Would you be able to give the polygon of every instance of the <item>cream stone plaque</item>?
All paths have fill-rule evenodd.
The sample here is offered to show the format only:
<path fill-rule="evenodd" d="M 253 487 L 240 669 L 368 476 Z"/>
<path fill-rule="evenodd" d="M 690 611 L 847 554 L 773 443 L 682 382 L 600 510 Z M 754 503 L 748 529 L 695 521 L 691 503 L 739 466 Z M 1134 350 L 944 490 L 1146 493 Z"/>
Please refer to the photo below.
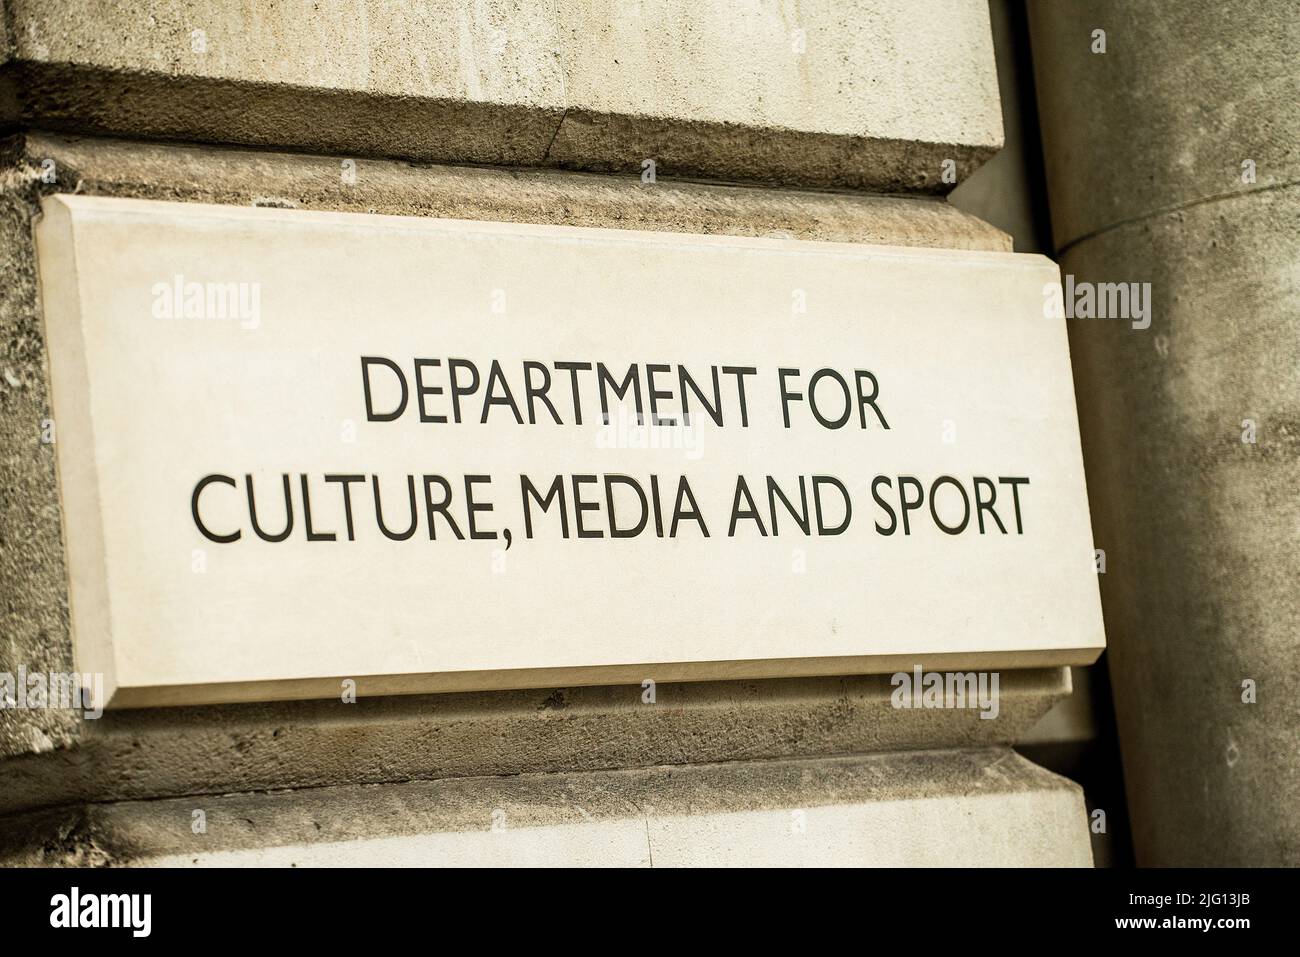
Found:
<path fill-rule="evenodd" d="M 54 196 L 36 227 L 77 668 L 102 674 L 110 706 L 154 705 L 533 686 L 1089 663 L 1104 643 L 1064 321 L 1045 309 L 1060 278 L 1054 263 L 1035 256 Z"/>

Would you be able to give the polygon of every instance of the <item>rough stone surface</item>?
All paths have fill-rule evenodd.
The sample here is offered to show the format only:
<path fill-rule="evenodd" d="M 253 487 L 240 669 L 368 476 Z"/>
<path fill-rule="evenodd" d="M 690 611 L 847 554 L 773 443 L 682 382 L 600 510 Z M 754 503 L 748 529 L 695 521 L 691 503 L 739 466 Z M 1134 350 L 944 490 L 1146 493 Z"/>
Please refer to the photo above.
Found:
<path fill-rule="evenodd" d="M 564 110 L 563 79 L 559 67 L 554 12 L 547 4 L 508 0 L 469 5 L 449 1 L 401 5 L 368 0 L 319 4 L 251 4 L 233 0 L 193 0 L 165 5 L 138 0 L 98 0 L 51 5 L 5 0 L 15 44 L 7 79 L 23 122 L 50 127 L 226 142 L 324 148 L 334 144 L 365 152 L 470 162 L 511 164 L 540 162 Z"/>
<path fill-rule="evenodd" d="M 616 177 L 541 170 L 499 170 L 405 162 L 146 143 L 33 134 L 25 137 L 14 157 L 25 167 L 22 182 L 34 190 L 45 162 L 53 161 L 58 182 L 48 188 L 82 193 L 246 205 L 257 204 L 455 218 L 801 239 L 960 249 L 1011 250 L 1009 237 L 986 223 L 935 199 L 669 182 L 643 184 L 638 176 Z M 344 181 L 345 162 L 355 171 L 355 184 Z"/>
<path fill-rule="evenodd" d="M 25 816 L 0 833 L 0 860 L 12 865 L 522 865 L 579 864 L 637 866 L 816 865 L 1089 866 L 1092 859 L 1079 787 L 1002 748 L 884 754 L 852 758 L 741 763 L 407 783 L 381 788 L 332 788 L 145 802 L 97 804 Z"/>
<path fill-rule="evenodd" d="M 1300 349 L 1296 335 L 1300 305 L 1300 75 L 1295 68 L 1300 26 L 1292 3 L 1257 3 L 1246 18 L 1213 3 L 1102 3 L 1030 7 L 1053 216 L 1064 272 L 1079 282 L 1151 282 L 1153 303 L 1151 328 L 1140 331 L 1124 320 L 1070 319 L 1071 345 L 1096 544 L 1108 557 L 1101 589 L 1137 863 L 1153 865 L 1295 865 L 1300 862 L 1300 822 L 1294 807 L 1300 788 L 1300 681 L 1295 666 L 1300 646 L 1300 606 L 1296 599 L 1296 556 L 1300 551 Z M 1107 28 L 1107 53 L 1089 53 L 1090 31 Z M 1241 183 L 1241 160 L 1256 159 L 1258 183 Z M 1243 701 L 1247 680 L 1256 685 L 1257 704 Z"/>
<path fill-rule="evenodd" d="M 970 173 L 1002 145 L 1002 128 L 987 6 L 982 1 L 914 0 L 809 0 L 750 5 L 742 12 L 726 4 L 683 4 L 678 0 L 565 0 L 558 7 L 567 110 L 549 150 L 550 161 L 569 167 L 621 171 L 637 168 L 644 158 L 654 158 L 664 171 L 745 180 L 757 178 L 859 186 L 887 191 L 948 191 L 940 177 L 943 160 L 952 158 L 959 174 Z"/>
<path fill-rule="evenodd" d="M 1162 3 L 1151 0 L 1057 0 L 1028 3 L 1054 235 L 1058 249 L 1111 226 L 1193 203 L 1295 183 L 1300 176 L 1300 19 L 1293 0 L 1267 0 L 1252 4 L 1246 16 L 1240 8 L 1208 0 Z M 1106 53 L 1092 53 L 1094 29 L 1106 30 Z M 1242 182 L 1242 162 L 1255 161 L 1256 182 Z"/>
<path fill-rule="evenodd" d="M 659 684 L 654 704 L 643 703 L 640 685 L 509 692 L 363 698 L 350 706 L 335 700 L 107 712 L 101 719 L 80 722 L 77 739 L 58 751 L 9 758 L 0 765 L 6 785 L 0 792 L 0 813 L 80 801 L 342 784 L 371 784 L 414 779 L 645 766 L 1014 742 L 1070 689 L 1067 669 L 1002 673 L 999 717 L 987 721 L 972 710 L 901 710 L 891 707 L 889 676 Z"/>
<path fill-rule="evenodd" d="M 32 203 L 36 173 L 24 166 L 7 165 L 0 175 L 0 477 L 0 653 L 0 670 L 15 674 L 20 663 L 32 671 L 68 671 L 72 657 L 53 445 L 48 443 L 49 402 L 40 314 L 36 304 L 36 284 L 31 242 Z M 79 720 L 67 711 L 0 711 L 0 754 L 44 753 L 75 740 Z"/>
<path fill-rule="evenodd" d="M 946 192 L 941 163 L 950 158 L 963 178 L 1001 146 L 1002 132 L 987 6 L 980 0 L 785 0 L 737 8 L 668 0 L 555 0 L 540 4 L 511 0 L 468 5 L 447 0 L 411 5 L 365 0 L 301 7 L 192 0 L 159 6 L 140 0 L 5 0 L 14 43 L 0 80 L 0 117 L 31 127 L 132 136 L 198 140 L 449 162 L 556 166 L 641 173 L 643 160 L 655 159 L 658 176 L 864 187 L 884 191 Z"/>

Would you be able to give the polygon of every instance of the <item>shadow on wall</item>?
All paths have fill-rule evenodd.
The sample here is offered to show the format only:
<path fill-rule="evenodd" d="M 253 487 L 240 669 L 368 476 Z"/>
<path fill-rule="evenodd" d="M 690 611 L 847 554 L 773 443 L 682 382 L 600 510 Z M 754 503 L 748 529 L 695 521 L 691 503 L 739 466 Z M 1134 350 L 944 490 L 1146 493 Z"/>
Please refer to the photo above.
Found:
<path fill-rule="evenodd" d="M 1027 17 L 1022 0 L 990 0 L 990 19 L 993 33 L 1000 97 L 1002 103 L 1005 147 L 949 193 L 949 203 L 986 221 L 1013 236 L 1015 252 L 1052 254 L 1051 229 L 1029 44 Z"/>

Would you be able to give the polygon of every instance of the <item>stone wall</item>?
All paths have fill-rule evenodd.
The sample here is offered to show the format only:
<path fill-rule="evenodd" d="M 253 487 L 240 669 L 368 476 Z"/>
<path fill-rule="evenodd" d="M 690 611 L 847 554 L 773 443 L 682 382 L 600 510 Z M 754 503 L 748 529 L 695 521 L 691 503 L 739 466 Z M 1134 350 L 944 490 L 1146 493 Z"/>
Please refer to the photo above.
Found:
<path fill-rule="evenodd" d="M 265 9 L 235 0 L 172 4 L 8 0 L 0 114 L 7 128 L 0 251 L 6 281 L 0 294 L 0 530 L 0 669 L 72 667 L 53 450 L 41 437 L 49 405 L 30 228 L 40 194 L 53 191 L 202 202 L 1006 251 L 1010 237 L 943 201 L 945 159 L 961 180 L 1001 146 L 1002 128 L 987 11 L 983 3 L 823 2 L 752 4 L 740 14 L 668 0 L 609 2 L 276 5 Z M 1008 748 L 1071 690 L 1066 668 L 1003 673 L 1001 717 L 983 722 L 974 711 L 908 712 L 890 707 L 888 679 L 880 676 L 661 685 L 652 705 L 636 686 L 428 696 L 112 712 L 93 722 L 54 712 L 0 711 L 0 859 L 27 864 L 410 862 L 1090 864 L 1087 824 L 1079 787 L 1018 757 Z M 339 175 L 350 160 L 356 183 Z"/>

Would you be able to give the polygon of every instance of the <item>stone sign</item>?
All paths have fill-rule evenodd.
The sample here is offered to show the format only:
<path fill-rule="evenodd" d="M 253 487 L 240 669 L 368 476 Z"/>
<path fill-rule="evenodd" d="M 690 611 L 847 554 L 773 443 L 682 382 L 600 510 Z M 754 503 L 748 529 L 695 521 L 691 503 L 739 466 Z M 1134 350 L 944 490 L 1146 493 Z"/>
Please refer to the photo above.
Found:
<path fill-rule="evenodd" d="M 46 199 L 37 235 L 77 668 L 103 674 L 110 707 L 343 695 L 888 671 L 949 666 L 994 668 L 1092 662 L 1104 644 L 1064 319 L 1051 316 L 1058 269 L 1037 256 L 56 196 Z"/>

